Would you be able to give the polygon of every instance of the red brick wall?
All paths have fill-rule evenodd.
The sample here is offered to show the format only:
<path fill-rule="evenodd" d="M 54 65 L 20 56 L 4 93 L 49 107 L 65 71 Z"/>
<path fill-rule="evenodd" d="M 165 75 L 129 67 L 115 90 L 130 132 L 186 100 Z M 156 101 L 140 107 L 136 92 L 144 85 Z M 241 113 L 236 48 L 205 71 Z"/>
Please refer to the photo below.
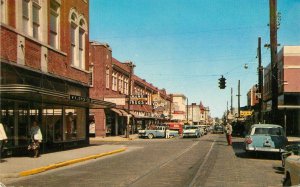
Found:
<path fill-rule="evenodd" d="M 95 136 L 98 137 L 105 137 L 106 135 L 106 127 L 105 120 L 106 122 L 104 110 L 102 109 L 98 109 L 96 110 L 92 110 L 90 111 L 94 114 L 95 124 Z"/>
<path fill-rule="evenodd" d="M 25 65 L 32 68 L 37 69 L 41 69 L 41 46 L 38 44 L 29 40 L 26 40 L 25 43 Z"/>
<path fill-rule="evenodd" d="M 15 33 L 8 30 L 4 27 L 1 27 L 1 37 L 0 35 L 1 41 L 1 48 L 0 46 L 1 52 L 1 58 L 5 59 L 12 62 L 16 62 L 17 60 L 17 49 L 16 51 L 17 43 L 17 36 Z"/>
<path fill-rule="evenodd" d="M 287 84 L 284 85 L 284 92 L 300 92 L 300 71 L 299 67 L 300 65 L 300 56 L 285 56 L 284 59 L 284 66 L 298 66 L 298 68 L 288 68 L 284 69 L 284 80 Z"/>

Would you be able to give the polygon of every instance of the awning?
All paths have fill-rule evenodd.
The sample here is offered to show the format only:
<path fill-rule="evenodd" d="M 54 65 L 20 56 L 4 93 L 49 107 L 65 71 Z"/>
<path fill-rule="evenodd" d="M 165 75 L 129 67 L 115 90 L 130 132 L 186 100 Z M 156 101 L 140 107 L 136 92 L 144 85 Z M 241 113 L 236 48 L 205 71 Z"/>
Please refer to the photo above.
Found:
<path fill-rule="evenodd" d="M 125 110 L 120 109 L 118 109 L 122 112 L 123 116 L 128 116 L 129 115 Z"/>
<path fill-rule="evenodd" d="M 96 109 L 102 109 L 115 107 L 115 104 L 110 102 L 78 96 L 68 94 L 68 93 L 59 92 L 29 85 L 17 84 L 11 84 L 9 85 L 0 85 L 0 94 L 1 98 L 23 100 L 37 102 L 62 105 L 82 107 Z"/>
<path fill-rule="evenodd" d="M 278 105 L 278 109 L 281 110 L 287 109 L 288 110 L 297 110 L 298 109 L 299 110 L 300 109 L 300 105 Z"/>
<path fill-rule="evenodd" d="M 116 113 L 120 116 L 122 116 L 123 115 L 121 111 L 120 110 L 115 108 L 111 108 L 112 111 Z"/>
<path fill-rule="evenodd" d="M 138 118 L 140 117 L 136 114 L 134 113 L 136 112 L 130 111 L 130 114 L 133 115 L 134 118 Z"/>

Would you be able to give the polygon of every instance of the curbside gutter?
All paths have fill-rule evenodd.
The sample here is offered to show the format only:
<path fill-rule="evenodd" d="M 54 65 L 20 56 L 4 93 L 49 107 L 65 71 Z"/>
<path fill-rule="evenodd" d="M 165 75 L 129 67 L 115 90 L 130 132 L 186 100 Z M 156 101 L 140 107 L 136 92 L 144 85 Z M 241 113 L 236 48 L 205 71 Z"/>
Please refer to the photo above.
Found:
<path fill-rule="evenodd" d="M 103 153 L 89 156 L 76 159 L 66 161 L 57 163 L 42 167 L 29 170 L 23 171 L 19 173 L 18 172 L 18 177 L 22 177 L 25 176 L 32 175 L 43 172 L 61 167 L 70 165 L 88 160 L 99 158 L 101 157 L 110 155 L 122 152 L 126 150 L 128 148 L 122 148 L 112 151 Z"/>

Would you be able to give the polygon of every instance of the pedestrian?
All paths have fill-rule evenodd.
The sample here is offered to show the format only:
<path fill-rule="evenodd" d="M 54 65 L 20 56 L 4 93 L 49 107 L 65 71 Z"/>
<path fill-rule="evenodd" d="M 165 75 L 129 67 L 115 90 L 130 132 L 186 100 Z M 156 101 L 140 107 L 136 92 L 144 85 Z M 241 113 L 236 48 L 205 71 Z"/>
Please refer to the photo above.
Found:
<path fill-rule="evenodd" d="M 0 123 L 0 161 L 1 163 L 3 148 L 4 148 L 4 144 L 7 143 L 7 137 L 4 127 L 2 123 Z"/>
<path fill-rule="evenodd" d="M 30 131 L 31 140 L 31 144 L 28 146 L 28 150 L 33 150 L 34 154 L 34 158 L 36 158 L 40 156 L 39 154 L 40 144 L 41 143 L 43 138 L 42 135 L 40 128 L 38 125 L 37 121 L 33 121 L 33 124 Z"/>
<path fill-rule="evenodd" d="M 169 134 L 170 134 L 168 126 L 166 126 L 165 129 L 165 136 L 166 134 L 165 138 L 168 139 L 169 139 Z"/>
<path fill-rule="evenodd" d="M 230 123 L 227 123 L 226 127 L 225 125 L 226 135 L 228 146 L 232 145 L 232 127 Z"/>

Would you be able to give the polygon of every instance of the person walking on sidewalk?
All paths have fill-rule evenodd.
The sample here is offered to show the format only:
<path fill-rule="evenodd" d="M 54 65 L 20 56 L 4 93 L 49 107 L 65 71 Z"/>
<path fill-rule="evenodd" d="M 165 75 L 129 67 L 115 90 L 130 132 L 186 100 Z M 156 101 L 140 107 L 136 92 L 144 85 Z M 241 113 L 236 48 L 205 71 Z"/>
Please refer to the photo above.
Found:
<path fill-rule="evenodd" d="M 7 143 L 7 137 L 4 127 L 2 123 L 0 123 L 0 161 L 1 163 L 3 148 L 5 143 Z"/>
<path fill-rule="evenodd" d="M 34 154 L 34 158 L 37 158 L 39 156 L 39 152 L 40 144 L 41 143 L 43 138 L 42 135 L 40 128 L 38 125 L 37 121 L 34 121 L 30 131 L 31 141 L 33 142 L 29 145 L 28 149 L 31 150 L 33 150 Z"/>
<path fill-rule="evenodd" d="M 225 125 L 226 134 L 227 142 L 229 146 L 232 145 L 232 127 L 230 123 L 227 123 L 226 127 Z"/>

